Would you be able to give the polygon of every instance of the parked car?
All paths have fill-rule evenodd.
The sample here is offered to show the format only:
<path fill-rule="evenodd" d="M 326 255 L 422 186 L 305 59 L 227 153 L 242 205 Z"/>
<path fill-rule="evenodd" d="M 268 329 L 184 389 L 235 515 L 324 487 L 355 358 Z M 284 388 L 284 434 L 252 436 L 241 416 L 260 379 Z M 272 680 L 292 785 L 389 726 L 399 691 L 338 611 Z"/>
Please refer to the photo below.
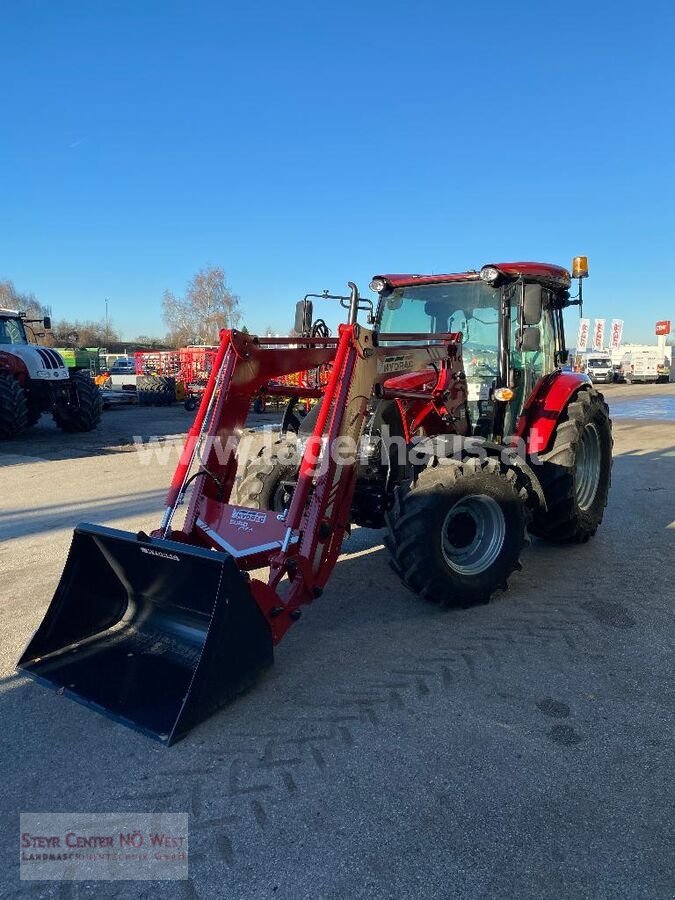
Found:
<path fill-rule="evenodd" d="M 109 368 L 106 373 L 109 386 L 119 389 L 130 390 L 136 390 L 137 384 L 137 379 L 135 361 L 133 357 L 118 357 Z"/>
<path fill-rule="evenodd" d="M 120 357 L 114 361 L 113 365 L 109 368 L 109 374 L 113 375 L 126 374 L 135 374 L 135 359 L 128 357 Z"/>
<path fill-rule="evenodd" d="M 586 362 L 586 372 L 594 383 L 612 383 L 614 380 L 614 370 L 611 358 L 607 357 L 589 357 Z"/>

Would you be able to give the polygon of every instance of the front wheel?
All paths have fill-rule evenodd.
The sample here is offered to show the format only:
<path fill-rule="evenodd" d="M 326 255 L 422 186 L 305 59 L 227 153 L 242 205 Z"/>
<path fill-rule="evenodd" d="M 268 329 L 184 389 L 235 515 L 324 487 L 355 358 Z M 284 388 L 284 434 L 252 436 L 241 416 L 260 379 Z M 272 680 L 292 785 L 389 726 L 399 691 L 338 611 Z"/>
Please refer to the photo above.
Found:
<path fill-rule="evenodd" d="M 535 516 L 529 530 L 533 534 L 548 541 L 560 543 L 586 542 L 595 533 L 602 520 L 607 502 L 611 479 L 613 441 L 609 410 L 602 395 L 594 389 L 585 388 L 580 391 L 567 407 L 556 429 L 553 445 L 550 452 L 538 456 L 539 466 L 532 466 L 539 477 L 546 501 L 546 510 L 540 510 Z"/>
<path fill-rule="evenodd" d="M 29 425 L 29 408 L 25 391 L 16 379 L 11 375 L 2 374 L 0 378 L 0 439 L 5 439 L 15 437 L 22 433 Z"/>
<path fill-rule="evenodd" d="M 388 531 L 385 541 L 390 553 L 393 567 L 406 586 L 427 600 L 447 606 L 466 606 L 479 602 L 487 602 L 497 589 L 506 589 L 508 576 L 519 567 L 519 557 L 525 541 L 526 507 L 529 494 L 523 475 L 495 458 L 472 459 L 459 463 L 442 463 L 425 469 L 415 481 L 397 488 L 394 507 L 386 516 Z"/>
<path fill-rule="evenodd" d="M 274 443 L 272 447 L 261 451 L 246 463 L 241 479 L 237 482 L 235 490 L 236 504 L 256 509 L 269 509 L 280 513 L 288 508 L 292 496 L 293 486 L 297 479 L 299 461 L 301 456 L 299 444 L 292 440 L 282 440 Z"/>

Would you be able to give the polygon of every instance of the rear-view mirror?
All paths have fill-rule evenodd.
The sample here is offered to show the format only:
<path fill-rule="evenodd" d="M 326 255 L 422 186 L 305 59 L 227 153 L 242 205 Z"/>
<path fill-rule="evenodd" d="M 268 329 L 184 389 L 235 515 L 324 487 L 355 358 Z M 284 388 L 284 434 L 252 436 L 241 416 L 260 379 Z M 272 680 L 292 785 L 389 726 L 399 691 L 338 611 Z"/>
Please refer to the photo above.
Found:
<path fill-rule="evenodd" d="M 525 326 L 537 325 L 541 321 L 542 315 L 542 289 L 541 285 L 535 284 L 524 284 L 523 303 L 523 322 Z"/>
<path fill-rule="evenodd" d="M 307 300 L 301 300 L 296 303 L 296 307 L 294 329 L 297 334 L 306 336 L 310 334 L 313 320 L 313 305 L 311 301 Z"/>
<path fill-rule="evenodd" d="M 45 316 L 43 320 L 43 326 L 46 330 L 50 330 L 51 328 L 51 320 L 50 316 Z"/>

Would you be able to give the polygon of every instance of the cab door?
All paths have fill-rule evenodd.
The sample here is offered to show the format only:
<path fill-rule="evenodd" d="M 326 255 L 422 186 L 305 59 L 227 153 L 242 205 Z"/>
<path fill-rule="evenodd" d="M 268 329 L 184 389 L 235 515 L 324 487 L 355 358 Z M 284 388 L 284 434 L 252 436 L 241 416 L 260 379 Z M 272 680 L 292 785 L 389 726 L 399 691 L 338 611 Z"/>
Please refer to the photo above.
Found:
<path fill-rule="evenodd" d="M 520 283 L 513 293 L 510 306 L 510 338 L 509 342 L 510 384 L 514 391 L 514 397 L 509 403 L 505 424 L 505 434 L 512 434 L 524 405 L 542 377 L 555 370 L 557 342 L 555 315 L 552 292 L 535 283 Z M 536 343 L 536 349 L 526 349 Z"/>

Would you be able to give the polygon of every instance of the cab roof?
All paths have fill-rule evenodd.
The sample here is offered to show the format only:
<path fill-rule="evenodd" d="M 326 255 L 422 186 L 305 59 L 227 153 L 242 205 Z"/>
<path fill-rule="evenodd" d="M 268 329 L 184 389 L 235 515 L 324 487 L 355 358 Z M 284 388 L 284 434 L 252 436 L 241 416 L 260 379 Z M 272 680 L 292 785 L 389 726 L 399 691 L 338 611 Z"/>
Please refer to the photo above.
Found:
<path fill-rule="evenodd" d="M 568 288 L 572 280 L 569 271 L 562 267 L 553 264 L 533 262 L 512 262 L 508 263 L 489 263 L 488 265 L 497 269 L 510 280 L 520 277 L 536 280 L 560 287 Z M 431 284 L 477 280 L 480 276 L 479 270 L 471 270 L 463 273 L 430 275 L 418 274 L 385 274 L 374 276 L 386 281 L 392 288 L 422 284 Z"/>
<path fill-rule="evenodd" d="M 19 314 L 18 310 L 14 310 L 6 308 L 0 307 L 0 316 L 14 317 L 15 318 L 19 317 Z"/>

